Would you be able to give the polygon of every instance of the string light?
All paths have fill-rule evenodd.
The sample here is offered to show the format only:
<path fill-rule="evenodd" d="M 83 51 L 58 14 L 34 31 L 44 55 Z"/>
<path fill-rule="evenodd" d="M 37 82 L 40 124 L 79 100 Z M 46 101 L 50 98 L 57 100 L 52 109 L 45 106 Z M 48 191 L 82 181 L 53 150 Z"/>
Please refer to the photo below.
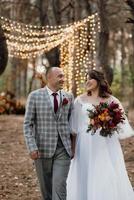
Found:
<path fill-rule="evenodd" d="M 65 90 L 72 91 L 73 82 L 75 82 L 76 88 L 76 95 L 80 94 L 84 91 L 85 75 L 90 67 L 94 67 L 96 66 L 95 62 L 96 58 L 96 41 L 97 33 L 100 29 L 100 23 L 99 18 L 97 13 L 87 17 L 87 18 L 80 21 L 65 25 L 55 26 L 36 26 L 28 25 L 7 19 L 3 17 L 0 17 L 1 26 L 4 31 L 5 35 L 7 39 L 7 43 L 9 52 L 9 56 L 13 57 L 17 57 L 23 59 L 35 58 L 52 49 L 59 46 L 60 50 L 60 67 L 64 69 L 65 75 Z"/>

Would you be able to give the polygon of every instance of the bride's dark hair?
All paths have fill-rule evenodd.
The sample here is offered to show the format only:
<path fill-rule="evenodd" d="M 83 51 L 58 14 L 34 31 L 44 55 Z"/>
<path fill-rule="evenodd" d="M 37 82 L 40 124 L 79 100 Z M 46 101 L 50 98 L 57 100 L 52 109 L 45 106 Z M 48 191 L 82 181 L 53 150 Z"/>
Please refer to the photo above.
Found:
<path fill-rule="evenodd" d="M 106 79 L 105 78 L 104 74 L 102 72 L 92 69 L 93 70 L 89 70 L 87 74 L 87 80 L 89 75 L 89 78 L 94 79 L 97 81 L 99 88 L 99 96 L 103 98 L 105 98 L 109 97 L 110 94 L 112 94 L 112 92 L 108 83 Z M 91 95 L 91 93 L 89 90 L 88 95 Z"/>

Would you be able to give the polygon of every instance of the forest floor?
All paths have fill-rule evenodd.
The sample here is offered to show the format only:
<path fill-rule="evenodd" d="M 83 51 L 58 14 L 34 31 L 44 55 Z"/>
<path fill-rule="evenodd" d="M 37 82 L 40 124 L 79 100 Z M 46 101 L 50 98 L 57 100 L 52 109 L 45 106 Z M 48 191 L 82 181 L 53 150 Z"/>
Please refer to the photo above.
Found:
<path fill-rule="evenodd" d="M 22 130 L 23 122 L 23 116 L 8 115 L 1 115 L 0 118 L 0 200 L 40 200 L 40 195 L 38 183 L 36 176 L 34 166 L 28 155 L 23 136 L 23 128 Z M 125 158 L 127 170 L 132 184 L 134 188 L 134 137 L 121 141 L 122 146 Z M 132 125 L 134 125 L 134 117 L 131 113 L 130 119 L 131 117 Z"/>

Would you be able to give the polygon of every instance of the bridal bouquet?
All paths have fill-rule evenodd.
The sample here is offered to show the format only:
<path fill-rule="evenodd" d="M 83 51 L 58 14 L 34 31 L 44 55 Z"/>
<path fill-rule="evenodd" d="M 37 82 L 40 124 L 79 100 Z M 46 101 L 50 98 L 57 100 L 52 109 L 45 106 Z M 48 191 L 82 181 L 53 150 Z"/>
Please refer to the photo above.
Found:
<path fill-rule="evenodd" d="M 100 128 L 100 135 L 104 136 L 105 137 L 109 136 L 111 137 L 114 132 L 119 130 L 118 124 L 121 123 L 125 120 L 124 115 L 124 114 L 123 110 L 119 108 L 119 104 L 118 104 L 114 102 L 109 103 L 105 102 L 106 103 L 102 102 L 98 105 L 94 105 L 94 109 L 90 110 L 88 108 L 87 112 L 88 111 L 89 120 L 90 118 L 88 127 L 87 132 L 91 131 L 93 135 L 94 134 L 95 134 L 98 128 L 99 130 Z"/>

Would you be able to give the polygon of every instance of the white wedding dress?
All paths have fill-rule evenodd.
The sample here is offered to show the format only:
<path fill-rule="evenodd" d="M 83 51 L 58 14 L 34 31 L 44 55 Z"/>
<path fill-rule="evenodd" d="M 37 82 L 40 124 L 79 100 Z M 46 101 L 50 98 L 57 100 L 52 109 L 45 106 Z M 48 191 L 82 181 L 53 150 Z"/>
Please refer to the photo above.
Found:
<path fill-rule="evenodd" d="M 100 136 L 98 131 L 94 136 L 89 131 L 87 134 L 88 121 L 89 121 L 88 117 L 87 108 L 92 109 L 93 105 L 87 102 L 83 102 L 80 97 L 76 97 L 75 103 L 74 110 L 71 117 L 71 125 L 73 132 L 77 133 L 76 145 L 75 156 L 73 160 L 72 158 L 70 169 L 67 180 L 67 200 L 134 200 L 134 194 L 133 189 L 129 180 L 125 166 L 123 154 L 121 148 L 121 146 L 119 142 L 119 138 L 125 138 L 134 135 L 132 128 L 131 128 L 127 119 L 125 119 L 125 123 L 121 125 L 121 129 L 119 134 L 114 134 L 111 138 L 105 137 Z M 119 101 L 115 97 L 111 96 L 109 101 L 116 101 L 121 105 Z"/>

